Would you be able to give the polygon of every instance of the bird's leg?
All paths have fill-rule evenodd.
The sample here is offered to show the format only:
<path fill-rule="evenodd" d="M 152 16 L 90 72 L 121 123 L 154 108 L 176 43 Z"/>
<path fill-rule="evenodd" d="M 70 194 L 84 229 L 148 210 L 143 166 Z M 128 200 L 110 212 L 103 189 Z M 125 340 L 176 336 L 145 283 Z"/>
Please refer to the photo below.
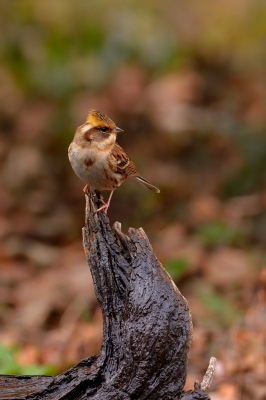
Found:
<path fill-rule="evenodd" d="M 87 183 L 83 189 L 83 191 L 85 194 L 88 190 L 89 188 L 89 186 Z"/>
<path fill-rule="evenodd" d="M 112 196 L 114 192 L 114 190 L 112 190 L 108 199 L 107 203 L 105 203 L 101 198 L 100 201 L 105 204 L 97 210 L 96 213 L 102 210 L 104 210 L 104 211 L 107 215 L 107 211 L 110 205 L 110 203 Z"/>

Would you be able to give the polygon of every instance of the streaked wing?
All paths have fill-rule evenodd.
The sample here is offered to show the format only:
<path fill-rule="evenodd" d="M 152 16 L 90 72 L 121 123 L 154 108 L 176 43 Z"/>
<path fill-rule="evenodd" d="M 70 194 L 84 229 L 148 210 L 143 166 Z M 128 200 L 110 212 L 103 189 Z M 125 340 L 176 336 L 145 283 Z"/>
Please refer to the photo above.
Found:
<path fill-rule="evenodd" d="M 117 167 L 116 172 L 127 176 L 137 176 L 138 174 L 136 167 L 126 154 L 122 148 L 116 143 L 115 144 L 112 150 L 112 154 L 116 160 L 117 162 Z"/>

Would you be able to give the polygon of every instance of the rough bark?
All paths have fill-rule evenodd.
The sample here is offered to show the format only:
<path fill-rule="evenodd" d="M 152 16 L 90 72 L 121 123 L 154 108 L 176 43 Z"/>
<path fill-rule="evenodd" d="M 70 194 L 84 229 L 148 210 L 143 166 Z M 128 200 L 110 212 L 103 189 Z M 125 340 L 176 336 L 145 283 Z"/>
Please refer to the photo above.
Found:
<path fill-rule="evenodd" d="M 95 291 L 103 316 L 103 343 L 99 354 L 81 361 L 78 365 L 55 377 L 33 376 L 0 376 L 0 399 L 18 400 L 41 399 L 49 399 L 138 400 L 194 400 L 209 400 L 207 393 L 198 386 L 193 390 L 187 392 L 183 391 L 186 376 L 188 355 L 192 337 L 192 326 L 190 312 L 186 301 L 153 253 L 151 245 L 142 229 L 130 229 L 128 237 L 121 232 L 120 223 L 115 223 L 111 230 L 108 218 L 103 212 L 95 213 L 99 205 L 99 195 L 91 191 L 86 198 L 86 219 L 83 234 L 84 249 L 93 278 Z"/>

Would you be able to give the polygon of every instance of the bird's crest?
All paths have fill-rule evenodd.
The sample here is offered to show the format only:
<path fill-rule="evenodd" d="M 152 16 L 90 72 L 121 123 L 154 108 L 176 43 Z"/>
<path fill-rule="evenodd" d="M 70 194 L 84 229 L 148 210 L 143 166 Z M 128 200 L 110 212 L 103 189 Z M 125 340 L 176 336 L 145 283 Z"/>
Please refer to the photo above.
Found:
<path fill-rule="evenodd" d="M 97 110 L 90 110 L 86 120 L 86 122 L 94 126 L 107 126 L 114 130 L 115 127 L 115 123 L 107 116 L 101 112 Z"/>

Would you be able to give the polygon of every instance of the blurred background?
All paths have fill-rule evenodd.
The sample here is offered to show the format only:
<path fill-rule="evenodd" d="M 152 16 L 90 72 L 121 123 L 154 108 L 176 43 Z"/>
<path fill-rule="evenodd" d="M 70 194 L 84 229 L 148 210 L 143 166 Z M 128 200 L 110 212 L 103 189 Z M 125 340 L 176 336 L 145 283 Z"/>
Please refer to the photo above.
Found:
<path fill-rule="evenodd" d="M 121 221 L 124 232 L 131 226 L 145 228 L 156 254 L 189 302 L 194 322 L 194 340 L 190 356 L 187 389 L 191 389 L 195 379 L 201 380 L 211 355 L 219 359 L 211 394 L 213 400 L 266 399 L 266 291 L 266 78 L 266 3 L 258 0 L 208 1 L 112 0 L 73 1 L 69 0 L 2 0 L 0 4 L 1 35 L 0 40 L 0 306 L 0 373 L 57 373 L 77 363 L 80 359 L 98 352 L 101 344 L 102 327 L 101 314 L 95 298 L 90 274 L 82 248 L 81 232 L 84 222 L 84 185 L 73 172 L 68 161 L 67 150 L 77 126 L 83 124 L 90 108 L 101 109 L 126 131 L 117 139 L 134 161 L 142 175 L 162 190 L 158 196 L 129 178 L 115 193 L 109 211 L 110 222 Z"/>

